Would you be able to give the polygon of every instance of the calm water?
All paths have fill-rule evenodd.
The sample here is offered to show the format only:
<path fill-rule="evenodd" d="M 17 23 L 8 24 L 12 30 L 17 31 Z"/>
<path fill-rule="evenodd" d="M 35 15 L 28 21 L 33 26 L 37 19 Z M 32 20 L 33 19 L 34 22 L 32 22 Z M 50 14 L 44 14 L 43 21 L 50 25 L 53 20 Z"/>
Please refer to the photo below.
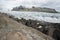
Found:
<path fill-rule="evenodd" d="M 28 19 L 26 20 L 31 19 L 36 20 L 49 22 L 54 23 L 60 23 L 60 13 L 52 13 L 40 12 L 23 12 L 11 11 L 0 11 L 6 13 L 8 13 L 6 14 L 12 15 L 20 19 L 23 18 Z"/>

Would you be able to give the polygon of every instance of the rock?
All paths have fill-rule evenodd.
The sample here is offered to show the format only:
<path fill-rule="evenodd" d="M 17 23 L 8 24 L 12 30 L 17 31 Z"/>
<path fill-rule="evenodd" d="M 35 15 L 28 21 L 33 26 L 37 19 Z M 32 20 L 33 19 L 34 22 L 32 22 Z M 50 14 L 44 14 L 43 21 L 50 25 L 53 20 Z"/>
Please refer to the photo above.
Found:
<path fill-rule="evenodd" d="M 1 26 L 0 31 L 0 40 L 54 40 L 54 39 L 42 33 L 37 30 L 30 27 L 24 25 L 20 23 L 19 23 L 16 21 L 10 18 L 3 14 L 0 14 L 0 28 Z"/>
<path fill-rule="evenodd" d="M 26 35 L 25 37 L 22 33 L 18 32 L 9 32 L 6 37 L 7 37 L 7 40 L 27 40 Z"/>
<path fill-rule="evenodd" d="M 33 20 L 29 19 L 29 20 L 24 19 L 22 20 L 21 20 L 24 25 L 25 23 L 25 25 L 33 28 L 38 30 L 43 33 L 52 37 L 58 40 L 60 37 L 59 35 L 60 31 L 59 30 L 57 31 L 54 30 L 60 29 L 60 22 L 59 24 L 57 23 L 50 23 L 42 21 Z M 56 36 L 55 37 L 55 35 L 56 35 Z"/>

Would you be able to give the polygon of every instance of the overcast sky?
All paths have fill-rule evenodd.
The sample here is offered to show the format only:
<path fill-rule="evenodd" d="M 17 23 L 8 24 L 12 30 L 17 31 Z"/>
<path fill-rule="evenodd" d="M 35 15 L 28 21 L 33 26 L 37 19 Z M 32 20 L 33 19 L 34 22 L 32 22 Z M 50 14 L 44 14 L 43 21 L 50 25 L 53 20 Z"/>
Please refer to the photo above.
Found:
<path fill-rule="evenodd" d="M 6 9 L 12 9 L 14 7 L 21 5 L 29 7 L 33 6 L 44 7 L 53 8 L 59 11 L 60 11 L 60 0 L 0 0 L 0 10 L 1 8 Z"/>

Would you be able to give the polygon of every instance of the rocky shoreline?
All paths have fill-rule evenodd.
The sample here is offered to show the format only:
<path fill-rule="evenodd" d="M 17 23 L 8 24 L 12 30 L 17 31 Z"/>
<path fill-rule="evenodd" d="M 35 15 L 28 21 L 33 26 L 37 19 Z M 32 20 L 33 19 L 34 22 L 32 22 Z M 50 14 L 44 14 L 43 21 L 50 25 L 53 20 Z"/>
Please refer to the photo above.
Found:
<path fill-rule="evenodd" d="M 27 21 L 25 21 L 25 19 L 22 18 L 22 19 L 14 18 L 15 17 L 4 13 L 0 13 L 0 40 L 55 40 L 51 37 L 44 34 L 41 32 L 35 29 L 35 27 L 31 27 L 28 25 L 28 26 L 24 25 L 25 24 L 25 22 L 27 22 Z M 39 24 L 38 22 L 37 24 Z M 28 22 L 30 22 L 28 21 Z M 24 21 L 25 21 L 25 22 Z M 34 23 L 34 22 L 33 23 Z M 21 23 L 22 23 L 22 24 Z M 34 25 L 35 25 L 35 24 Z"/>
<path fill-rule="evenodd" d="M 43 33 L 47 35 L 52 37 L 57 40 L 60 40 L 60 34 L 59 36 L 60 30 L 60 23 L 51 23 L 42 21 L 32 20 L 31 19 L 27 20 L 23 18 L 20 19 L 16 18 L 12 17 L 14 16 L 8 16 L 11 18 L 20 23 L 20 22 L 25 25 L 29 27 L 31 27 L 38 30 Z"/>
<path fill-rule="evenodd" d="M 1 13 L 12 19 L 18 22 L 18 23 L 22 23 L 22 24 L 27 26 L 30 27 L 31 27 L 47 35 L 52 37 L 56 40 L 60 40 L 60 34 L 59 36 L 60 32 L 60 26 L 59 28 L 60 24 L 60 23 L 51 23 L 43 21 L 34 20 L 28 19 L 30 20 L 27 20 L 23 18 L 19 19 L 14 17 L 14 16 L 3 13 Z"/>

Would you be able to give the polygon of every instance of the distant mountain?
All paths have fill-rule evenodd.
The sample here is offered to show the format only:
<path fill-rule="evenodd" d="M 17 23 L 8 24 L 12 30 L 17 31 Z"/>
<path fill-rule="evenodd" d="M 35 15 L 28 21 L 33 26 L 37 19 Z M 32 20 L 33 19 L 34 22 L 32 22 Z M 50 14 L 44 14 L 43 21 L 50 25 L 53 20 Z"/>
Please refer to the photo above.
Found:
<path fill-rule="evenodd" d="M 58 12 L 54 9 L 50 8 L 48 8 L 36 7 L 33 6 L 32 8 L 26 8 L 23 6 L 18 6 L 20 7 L 15 7 L 11 10 L 14 11 L 28 11 L 39 12 L 47 12 L 52 13 L 56 13 Z"/>

